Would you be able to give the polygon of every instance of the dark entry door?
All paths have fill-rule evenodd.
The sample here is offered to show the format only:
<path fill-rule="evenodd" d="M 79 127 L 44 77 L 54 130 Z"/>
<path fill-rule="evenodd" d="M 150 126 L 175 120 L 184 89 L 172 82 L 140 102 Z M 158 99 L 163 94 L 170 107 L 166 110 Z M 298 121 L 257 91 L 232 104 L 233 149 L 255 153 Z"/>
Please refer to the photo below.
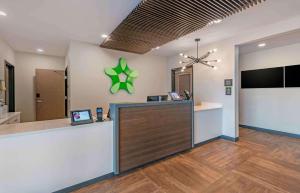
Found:
<path fill-rule="evenodd" d="M 6 94 L 6 100 L 8 107 L 8 111 L 11 112 L 15 112 L 15 73 L 14 66 L 9 63 L 6 60 L 5 62 L 6 65 L 5 76 L 6 81 L 5 79 L 7 89 Z"/>

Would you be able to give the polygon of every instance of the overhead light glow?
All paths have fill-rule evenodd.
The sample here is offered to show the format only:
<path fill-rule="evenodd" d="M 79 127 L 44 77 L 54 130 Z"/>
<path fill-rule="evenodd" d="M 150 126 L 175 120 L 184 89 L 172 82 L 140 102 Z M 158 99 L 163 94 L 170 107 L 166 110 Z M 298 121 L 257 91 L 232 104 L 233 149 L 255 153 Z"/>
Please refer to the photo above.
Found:
<path fill-rule="evenodd" d="M 184 58 L 188 58 L 188 55 L 184 55 Z"/>
<path fill-rule="evenodd" d="M 178 54 L 181 56 L 184 56 L 184 54 L 182 53 Z"/>
<path fill-rule="evenodd" d="M 210 49 L 209 53 L 213 53 L 217 52 L 217 49 L 215 48 L 211 50 Z"/>
<path fill-rule="evenodd" d="M 105 39 L 106 38 L 109 36 L 105 34 L 102 34 L 101 37 Z"/>
<path fill-rule="evenodd" d="M 159 47 L 158 45 L 155 49 L 157 50 L 161 48 Z"/>
<path fill-rule="evenodd" d="M 213 22 L 215 23 L 221 23 L 223 21 L 220 19 L 218 19 Z"/>
<path fill-rule="evenodd" d="M 186 66 L 184 66 L 183 65 L 182 70 L 185 70 L 186 68 Z"/>
<path fill-rule="evenodd" d="M 0 11 L 0 16 L 7 16 L 7 15 L 4 11 Z"/>
<path fill-rule="evenodd" d="M 43 49 L 39 48 L 36 50 L 38 53 L 43 53 L 45 51 Z"/>
<path fill-rule="evenodd" d="M 214 69 L 212 70 L 217 70 L 219 68 L 215 66 L 211 67 Z"/>
<path fill-rule="evenodd" d="M 215 62 L 220 63 L 222 61 L 219 59 Z"/>
<path fill-rule="evenodd" d="M 179 60 L 179 64 L 182 64 L 184 62 L 180 61 Z"/>
<path fill-rule="evenodd" d="M 258 44 L 258 47 L 265 47 L 266 45 L 266 43 L 262 43 Z"/>
<path fill-rule="evenodd" d="M 218 19 L 214 20 L 208 23 L 208 25 L 218 24 L 222 22 L 222 20 L 221 19 Z"/>

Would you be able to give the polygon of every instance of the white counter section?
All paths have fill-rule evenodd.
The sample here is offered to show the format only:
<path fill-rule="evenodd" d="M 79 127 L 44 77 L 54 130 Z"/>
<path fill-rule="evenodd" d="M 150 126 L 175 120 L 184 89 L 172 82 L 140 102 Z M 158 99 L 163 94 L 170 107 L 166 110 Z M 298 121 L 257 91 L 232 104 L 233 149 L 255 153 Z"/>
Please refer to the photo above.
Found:
<path fill-rule="evenodd" d="M 113 172 L 113 160 L 113 122 L 111 121 L 71 127 L 68 119 L 59 120 L 16 124 L 0 126 L 0 156 L 0 193 L 49 193 Z"/>
<path fill-rule="evenodd" d="M 218 103 L 214 103 L 202 102 L 202 105 L 198 106 L 194 106 L 194 144 L 196 144 L 218 137 L 222 135 L 222 104 Z"/>

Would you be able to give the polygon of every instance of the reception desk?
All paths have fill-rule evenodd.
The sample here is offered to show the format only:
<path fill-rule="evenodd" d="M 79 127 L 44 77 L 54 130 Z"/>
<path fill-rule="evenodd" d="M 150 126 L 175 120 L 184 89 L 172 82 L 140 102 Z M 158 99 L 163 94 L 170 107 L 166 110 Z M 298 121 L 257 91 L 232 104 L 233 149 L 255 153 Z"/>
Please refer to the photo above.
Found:
<path fill-rule="evenodd" d="M 70 119 L 64 119 L 4 125 L 0 125 L 0 191 L 12 193 L 26 192 L 30 193 L 53 192 L 64 189 L 62 192 L 67 192 L 77 185 L 82 183 L 87 184 L 101 180 L 165 157 L 191 148 L 195 145 L 222 135 L 222 105 L 214 103 L 204 103 L 200 106 L 193 106 L 192 101 L 171 102 L 132 103 L 112 104 L 111 111 L 112 121 L 98 122 L 86 125 L 70 126 Z"/>
<path fill-rule="evenodd" d="M 193 101 L 168 101 L 166 102 L 131 103 L 110 104 L 112 118 L 114 122 L 114 173 L 118 174 L 143 165 L 163 158 L 185 150 L 191 149 L 193 146 Z"/>

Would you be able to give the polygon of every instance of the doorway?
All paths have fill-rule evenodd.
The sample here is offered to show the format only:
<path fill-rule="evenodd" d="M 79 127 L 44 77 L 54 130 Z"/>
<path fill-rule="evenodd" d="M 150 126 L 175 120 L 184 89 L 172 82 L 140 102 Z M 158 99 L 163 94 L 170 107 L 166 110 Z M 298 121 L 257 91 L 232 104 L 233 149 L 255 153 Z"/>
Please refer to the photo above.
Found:
<path fill-rule="evenodd" d="M 15 112 L 15 70 L 13 65 L 6 61 L 5 62 L 5 84 L 7 88 L 5 95 L 5 99 L 6 103 L 8 106 L 8 112 Z"/>
<path fill-rule="evenodd" d="M 65 118 L 65 71 L 61 70 L 38 69 L 36 69 L 35 77 L 36 91 L 36 120 L 38 121 Z"/>
<path fill-rule="evenodd" d="M 193 66 L 189 66 L 184 70 L 181 68 L 172 69 L 171 75 L 172 79 L 172 92 L 177 92 L 180 96 L 184 98 L 185 96 L 184 91 L 186 90 L 191 94 L 189 95 L 193 96 Z"/>
<path fill-rule="evenodd" d="M 300 122 L 298 113 L 300 104 L 299 100 L 300 94 L 300 83 L 299 74 L 300 72 L 299 53 L 296 51 L 300 49 L 300 30 L 291 31 L 255 40 L 239 45 L 239 50 L 236 71 L 238 75 L 239 84 L 237 96 L 239 101 L 239 105 L 237 109 L 238 113 L 238 123 L 240 127 L 240 137 L 249 138 L 252 132 L 244 132 L 248 129 L 261 131 L 294 137 L 299 137 L 299 128 Z"/>

